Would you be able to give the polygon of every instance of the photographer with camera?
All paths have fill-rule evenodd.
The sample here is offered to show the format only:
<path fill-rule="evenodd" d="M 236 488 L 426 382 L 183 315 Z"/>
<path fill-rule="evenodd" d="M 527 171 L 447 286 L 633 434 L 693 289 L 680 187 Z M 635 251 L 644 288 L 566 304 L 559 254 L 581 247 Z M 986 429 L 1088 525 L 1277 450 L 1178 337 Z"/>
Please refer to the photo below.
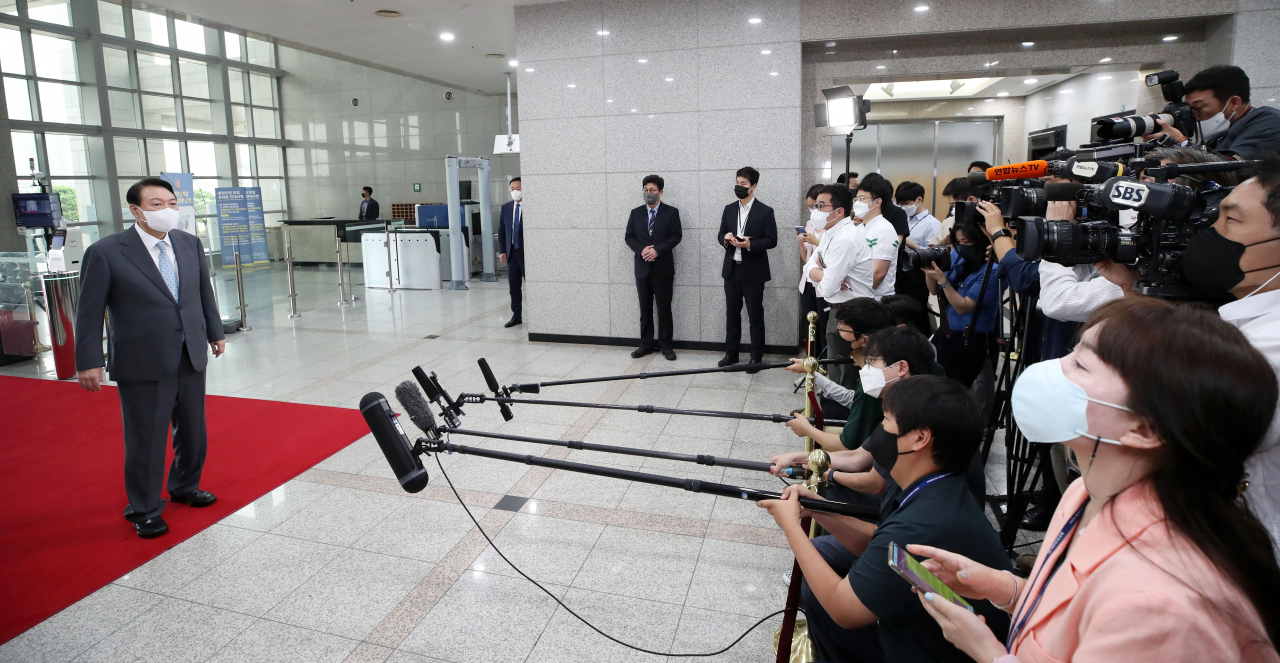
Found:
<path fill-rule="evenodd" d="M 978 201 L 977 193 L 964 176 L 951 179 L 944 187 L 942 194 L 948 201 L 950 205 L 947 216 L 942 220 L 935 236 L 931 243 L 932 246 L 951 245 L 951 231 L 956 221 L 956 207 L 958 203 Z M 977 172 L 972 170 L 976 163 L 971 166 L 971 172 Z"/>
<path fill-rule="evenodd" d="M 951 233 L 952 252 L 950 269 L 945 272 L 934 262 L 921 267 L 932 290 L 946 299 L 948 330 L 940 330 L 933 339 L 938 351 L 938 361 L 944 367 L 947 376 L 958 381 L 967 388 L 971 386 L 988 358 L 990 344 L 997 329 L 1001 296 L 1000 280 L 988 266 L 988 237 L 975 225 L 957 225 Z"/>
<path fill-rule="evenodd" d="M 1272 107 L 1254 107 L 1250 105 L 1250 79 L 1240 67 L 1229 65 L 1215 65 L 1195 74 L 1185 85 L 1185 102 L 1192 110 L 1198 123 L 1199 143 L 1218 152 L 1231 152 L 1244 159 L 1255 159 L 1280 151 L 1280 110 Z M 1157 119 L 1162 131 L 1149 135 L 1147 140 L 1164 134 L 1184 147 L 1190 143 L 1190 138 L 1163 119 Z"/>

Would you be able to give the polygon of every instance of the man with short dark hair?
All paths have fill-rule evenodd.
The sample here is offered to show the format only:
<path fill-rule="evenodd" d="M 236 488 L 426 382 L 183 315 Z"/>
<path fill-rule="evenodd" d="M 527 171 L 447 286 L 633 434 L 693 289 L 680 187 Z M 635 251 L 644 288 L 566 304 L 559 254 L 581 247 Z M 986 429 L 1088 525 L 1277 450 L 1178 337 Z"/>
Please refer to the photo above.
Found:
<path fill-rule="evenodd" d="M 968 183 L 965 177 L 957 177 L 949 181 L 943 188 L 942 195 L 948 200 L 950 207 L 947 215 L 941 222 L 937 235 L 932 243 L 934 245 L 951 245 L 950 232 L 957 222 L 956 217 L 956 210 L 959 203 L 978 201 L 977 192 Z"/>
<path fill-rule="evenodd" d="M 798 497 L 815 497 L 799 484 L 784 489 L 783 499 L 762 501 L 757 505 L 768 510 L 784 533 L 803 573 L 802 601 L 808 620 L 810 637 L 829 661 L 972 661 L 947 641 L 937 623 L 926 613 L 907 582 L 888 565 L 890 545 L 924 544 L 951 550 L 939 543 L 963 547 L 962 555 L 996 569 L 1011 570 L 1010 561 L 983 510 L 970 491 L 964 474 L 981 441 L 983 424 L 976 404 L 961 385 L 944 377 L 929 375 L 905 377 L 885 391 L 883 429 L 892 442 L 880 453 L 892 479 L 881 496 L 879 523 L 874 525 L 857 519 L 801 510 Z M 983 616 L 998 638 L 1004 638 L 1010 616 L 986 601 L 972 601 L 975 611 Z M 798 521 L 803 516 L 811 516 L 832 535 L 810 540 Z"/>
<path fill-rule="evenodd" d="M 932 215 L 929 209 L 924 206 L 925 187 L 917 182 L 905 181 L 899 184 L 894 195 L 895 200 L 908 216 L 908 234 L 905 241 L 907 247 L 917 250 L 930 246 L 941 226 L 941 222 Z"/>
<path fill-rule="evenodd" d="M 873 292 L 877 299 L 895 292 L 901 235 L 885 217 L 883 213 L 884 206 L 892 201 L 893 190 L 888 181 L 881 177 L 873 178 L 869 175 L 857 188 L 852 213 L 856 221 L 863 226 L 866 241 L 872 253 L 873 265 Z"/>
<path fill-rule="evenodd" d="M 664 186 L 664 179 L 654 173 L 642 179 L 644 204 L 631 211 L 624 239 L 635 255 L 634 266 L 640 307 L 641 326 L 639 347 L 630 354 L 636 359 L 655 351 L 653 313 L 655 299 L 658 311 L 658 330 L 657 347 L 668 361 L 677 359 L 672 347 L 673 331 L 673 319 L 671 309 L 675 273 L 674 248 L 682 240 L 682 230 L 678 208 L 660 203 Z"/>
<path fill-rule="evenodd" d="M 367 185 L 362 188 L 362 200 L 358 217 L 358 220 L 364 221 L 369 220 L 377 220 L 380 210 L 378 202 L 372 198 L 373 189 Z"/>
<path fill-rule="evenodd" d="M 975 160 L 970 163 L 967 169 L 968 173 L 977 172 L 984 172 L 993 166 L 989 163 L 981 160 Z"/>
<path fill-rule="evenodd" d="M 201 242 L 196 236 L 175 229 L 179 216 L 176 196 L 168 181 L 148 177 L 131 186 L 125 195 L 136 226 L 98 241 L 85 250 L 80 277 L 81 287 L 75 324 L 75 353 L 78 384 L 88 391 L 100 392 L 103 375 L 102 333 L 104 317 L 107 313 L 110 378 L 117 382 L 122 413 L 125 453 L 125 490 L 129 503 L 123 513 L 141 538 L 156 538 L 169 530 L 161 515 L 166 505 L 161 492 L 164 483 L 167 436 L 172 423 L 174 455 L 167 484 L 169 499 L 195 507 L 211 506 L 217 497 L 198 488 L 208 445 L 205 424 L 205 371 L 209 346 L 217 358 L 225 349 L 224 333 Z"/>
<path fill-rule="evenodd" d="M 734 191 L 739 202 L 727 204 L 723 212 L 717 240 L 725 250 L 722 267 L 726 300 L 726 322 L 725 355 L 716 365 L 723 367 L 738 363 L 741 338 L 741 312 L 745 301 L 750 328 L 750 363 L 759 363 L 763 361 L 765 342 L 765 327 L 763 302 L 765 285 L 771 278 L 767 251 L 777 246 L 777 228 L 772 208 L 756 200 L 755 194 L 760 172 L 749 166 L 737 170 Z"/>
<path fill-rule="evenodd" d="M 522 186 L 521 179 L 518 175 L 509 182 L 509 189 L 512 200 L 503 204 L 500 209 L 499 240 L 499 260 L 507 264 L 512 317 L 503 327 L 509 328 L 522 323 L 522 283 L 525 272 L 523 227 L 524 223 L 522 204 Z"/>
<path fill-rule="evenodd" d="M 851 190 L 855 190 L 859 183 L 859 172 L 851 172 L 847 174 L 841 173 L 838 177 L 836 183 L 838 185 L 843 185 L 847 183 L 847 188 Z"/>
<path fill-rule="evenodd" d="M 1244 159 L 1254 159 L 1280 151 L 1280 109 L 1265 106 L 1253 107 L 1250 103 L 1250 79 L 1240 67 L 1229 65 L 1215 65 L 1199 72 L 1185 83 L 1185 101 L 1191 107 L 1198 122 L 1199 143 L 1219 152 L 1232 152 Z M 1182 144 L 1190 138 L 1161 120 L 1162 132 Z"/>

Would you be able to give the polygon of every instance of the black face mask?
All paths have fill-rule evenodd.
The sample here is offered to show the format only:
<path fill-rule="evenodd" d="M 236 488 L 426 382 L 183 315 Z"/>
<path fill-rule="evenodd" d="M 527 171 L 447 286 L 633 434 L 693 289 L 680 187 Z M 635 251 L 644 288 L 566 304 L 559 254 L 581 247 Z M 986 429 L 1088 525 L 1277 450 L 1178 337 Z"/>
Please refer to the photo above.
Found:
<path fill-rule="evenodd" d="M 1278 237 L 1247 245 L 1223 237 L 1215 228 L 1211 227 L 1191 238 L 1183 254 L 1183 270 L 1186 277 L 1193 285 L 1214 292 L 1228 292 L 1242 281 L 1246 273 L 1240 266 L 1240 260 L 1248 247 L 1280 240 Z M 1248 271 L 1251 272 L 1272 269 L 1280 265 L 1274 265 Z"/>
<path fill-rule="evenodd" d="M 852 342 L 846 339 L 841 333 L 837 332 L 832 342 L 832 347 L 833 351 L 837 357 L 847 357 L 851 356 L 853 349 Z"/>
<path fill-rule="evenodd" d="M 971 245 L 960 244 L 955 247 L 958 254 L 970 267 L 980 262 L 980 255 L 977 246 Z"/>
<path fill-rule="evenodd" d="M 899 456 L 915 453 L 915 451 L 899 452 L 897 446 L 898 436 L 887 432 L 881 424 L 868 437 L 863 446 L 871 455 L 874 462 L 887 473 L 892 470 Z"/>
<path fill-rule="evenodd" d="M 743 186 L 739 185 L 735 185 L 734 192 L 737 198 L 741 200 L 746 198 L 750 193 L 748 187 Z"/>

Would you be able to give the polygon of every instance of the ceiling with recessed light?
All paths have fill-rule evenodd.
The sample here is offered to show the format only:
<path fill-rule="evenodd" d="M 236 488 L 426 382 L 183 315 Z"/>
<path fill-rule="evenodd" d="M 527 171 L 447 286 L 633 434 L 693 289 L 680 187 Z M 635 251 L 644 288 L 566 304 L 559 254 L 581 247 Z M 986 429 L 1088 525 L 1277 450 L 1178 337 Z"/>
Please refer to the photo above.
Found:
<path fill-rule="evenodd" d="M 506 88 L 506 72 L 516 70 L 508 61 L 516 57 L 514 6 L 543 3 L 555 0 L 481 0 L 477 1 L 409 0 L 159 0 L 159 5 L 200 18 L 274 37 L 279 40 L 424 77 L 464 89 L 503 94 Z M 380 9 L 400 13 L 395 17 L 378 16 Z M 450 42 L 440 37 L 445 33 L 455 36 Z M 500 58 L 485 56 L 500 53 Z"/>

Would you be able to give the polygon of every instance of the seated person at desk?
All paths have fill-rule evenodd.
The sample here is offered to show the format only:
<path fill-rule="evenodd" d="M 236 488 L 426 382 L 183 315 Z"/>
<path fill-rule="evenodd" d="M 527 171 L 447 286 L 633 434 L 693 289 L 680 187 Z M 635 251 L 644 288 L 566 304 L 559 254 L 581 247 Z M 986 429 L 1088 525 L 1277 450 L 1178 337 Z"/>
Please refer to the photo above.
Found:
<path fill-rule="evenodd" d="M 889 470 L 892 479 L 882 496 L 878 525 L 850 517 L 802 510 L 798 497 L 818 498 L 802 486 L 793 484 L 783 491 L 783 499 L 761 501 L 757 505 L 768 510 L 787 537 L 804 577 L 801 603 L 808 618 L 809 636 L 821 651 L 820 660 L 859 661 L 970 661 L 967 655 L 947 641 L 942 630 L 921 605 L 910 584 L 887 565 L 890 542 L 901 546 L 924 541 L 945 541 L 964 550 L 963 555 L 1004 571 L 1012 567 L 998 536 L 968 488 L 964 474 L 981 441 L 984 426 L 976 403 L 958 382 L 936 375 L 904 377 L 884 394 L 884 429 L 894 440 Z M 997 639 L 1006 636 L 1009 615 L 987 601 L 970 601 Z M 799 520 L 810 515 L 831 534 L 810 540 Z"/>

